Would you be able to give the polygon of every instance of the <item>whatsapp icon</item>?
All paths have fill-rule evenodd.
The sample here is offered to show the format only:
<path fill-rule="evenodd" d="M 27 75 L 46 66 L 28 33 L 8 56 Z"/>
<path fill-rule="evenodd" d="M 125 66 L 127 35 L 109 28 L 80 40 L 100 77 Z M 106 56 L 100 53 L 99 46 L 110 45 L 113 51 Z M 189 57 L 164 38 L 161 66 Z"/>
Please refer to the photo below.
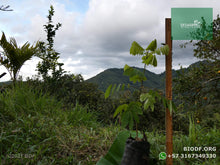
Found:
<path fill-rule="evenodd" d="M 166 158 L 166 153 L 165 152 L 161 152 L 159 155 L 159 160 L 165 160 Z"/>

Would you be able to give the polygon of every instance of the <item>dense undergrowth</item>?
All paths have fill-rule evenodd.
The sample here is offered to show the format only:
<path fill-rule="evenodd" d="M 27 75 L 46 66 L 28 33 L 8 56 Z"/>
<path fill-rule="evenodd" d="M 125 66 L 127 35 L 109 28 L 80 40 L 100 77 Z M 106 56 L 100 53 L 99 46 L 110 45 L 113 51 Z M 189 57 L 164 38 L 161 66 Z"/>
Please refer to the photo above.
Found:
<path fill-rule="evenodd" d="M 106 153 L 114 138 L 118 131 L 118 128 L 113 126 L 103 127 L 101 123 L 97 122 L 96 117 L 92 112 L 88 113 L 86 108 L 79 105 L 69 109 L 63 109 L 63 104 L 47 94 L 42 95 L 41 92 L 31 89 L 24 85 L 18 85 L 13 89 L 5 91 L 3 94 L 0 94 L 0 120 L 1 124 L 0 145 L 1 164 L 80 164 L 94 164 L 100 157 L 102 155 Z"/>
<path fill-rule="evenodd" d="M 118 126 L 104 124 L 97 120 L 97 112 L 95 113 L 89 111 L 88 107 L 77 104 L 72 107 L 68 108 L 65 107 L 63 102 L 58 100 L 54 97 L 45 93 L 43 94 L 40 90 L 36 90 L 25 84 L 21 83 L 7 90 L 0 94 L 0 127 L 1 131 L 0 138 L 0 160 L 1 164 L 86 164 L 95 164 L 103 156 L 107 153 L 115 138 L 119 132 L 123 129 Z M 215 128 L 210 129 L 202 128 L 199 124 L 191 123 L 189 135 L 184 135 L 180 132 L 174 132 L 174 153 L 183 154 L 188 154 L 188 152 L 184 152 L 183 147 L 191 146 L 216 147 L 216 151 L 208 152 L 210 154 L 216 154 L 218 158 L 212 159 L 174 159 L 174 164 L 218 164 L 220 155 L 219 151 L 220 145 L 220 133 L 219 129 Z M 154 159 L 156 164 L 165 164 L 165 160 L 159 160 L 159 153 L 165 151 L 165 134 L 156 130 L 151 132 L 146 133 L 151 146 L 151 159 Z"/>

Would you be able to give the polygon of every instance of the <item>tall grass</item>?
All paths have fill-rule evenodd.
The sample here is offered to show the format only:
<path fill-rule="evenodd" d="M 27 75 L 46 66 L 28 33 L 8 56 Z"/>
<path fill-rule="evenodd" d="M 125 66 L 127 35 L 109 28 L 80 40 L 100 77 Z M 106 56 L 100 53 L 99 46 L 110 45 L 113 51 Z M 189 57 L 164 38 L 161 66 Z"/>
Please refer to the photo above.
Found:
<path fill-rule="evenodd" d="M 87 107 L 83 107 L 81 106 L 77 103 L 76 102 L 76 106 L 69 111 L 68 110 L 68 114 L 67 118 L 68 124 L 75 125 L 75 126 L 79 126 L 83 124 L 84 126 L 91 127 L 95 127 L 96 124 L 97 126 L 97 120 L 96 116 L 94 112 L 89 112 L 88 114 L 88 110 L 89 111 Z"/>
<path fill-rule="evenodd" d="M 109 133 L 109 143 L 106 143 L 106 137 L 101 137 L 107 128 L 103 128 L 100 123 L 97 122 L 95 114 L 89 112 L 87 108 L 79 105 L 69 109 L 63 109 L 64 106 L 62 102 L 58 102 L 55 98 L 35 90 L 24 84 L 20 84 L 11 89 L 6 90 L 4 93 L 0 94 L 0 164 L 79 164 L 80 161 L 83 164 L 93 164 L 98 160 L 102 153 L 107 152 L 107 149 L 113 140 L 114 136 L 118 131 L 117 128 L 110 130 L 113 134 Z"/>

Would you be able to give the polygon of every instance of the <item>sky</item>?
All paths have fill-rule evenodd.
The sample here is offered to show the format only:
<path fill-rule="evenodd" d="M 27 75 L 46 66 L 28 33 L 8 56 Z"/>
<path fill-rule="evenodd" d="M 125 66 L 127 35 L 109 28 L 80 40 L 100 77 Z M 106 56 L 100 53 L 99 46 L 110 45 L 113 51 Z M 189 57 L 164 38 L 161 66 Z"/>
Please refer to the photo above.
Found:
<path fill-rule="evenodd" d="M 46 41 L 46 33 L 43 27 L 47 22 L 48 10 L 52 4 L 56 12 L 53 18 L 54 25 L 59 22 L 63 25 L 56 33 L 54 49 L 61 54 L 59 61 L 64 63 L 63 69 L 69 72 L 67 73 L 80 74 L 86 79 L 90 78 L 109 68 L 123 68 L 125 64 L 138 67 L 143 67 L 140 57 L 130 55 L 129 50 L 133 41 L 136 41 L 145 48 L 152 40 L 157 39 L 158 46 L 165 42 L 165 18 L 171 18 L 171 7 L 209 7 L 213 8 L 213 14 L 214 20 L 220 12 L 220 0 L 128 0 L 18 0 L 0 0 L 0 5 L 9 5 L 13 11 L 7 12 L 0 11 L 0 30 L 6 34 L 7 38 L 14 37 L 19 45 L 23 45 L 27 41 L 34 45 L 37 41 Z M 189 45 L 186 49 L 179 46 L 187 41 L 173 41 L 173 69 L 179 69 L 181 66 L 186 67 L 199 60 L 193 56 L 193 47 Z M 31 77 L 37 74 L 36 70 L 36 66 L 40 59 L 35 57 L 27 61 L 21 69 L 20 74 L 23 78 Z M 165 56 L 158 56 L 158 67 L 147 67 L 147 69 L 155 73 L 161 73 L 165 71 Z M 6 81 L 10 80 L 9 72 L 2 66 L 0 66 L 0 73 L 7 72 L 7 75 L 0 79 L 0 81 Z"/>

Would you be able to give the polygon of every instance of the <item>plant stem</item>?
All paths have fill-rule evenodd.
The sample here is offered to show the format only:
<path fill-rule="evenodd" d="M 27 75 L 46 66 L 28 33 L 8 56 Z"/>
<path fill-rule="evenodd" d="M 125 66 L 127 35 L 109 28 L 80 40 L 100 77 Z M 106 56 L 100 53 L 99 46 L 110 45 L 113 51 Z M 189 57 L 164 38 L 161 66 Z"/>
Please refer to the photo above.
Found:
<path fill-rule="evenodd" d="M 138 138 L 138 131 L 137 122 L 136 125 L 136 138 Z"/>

